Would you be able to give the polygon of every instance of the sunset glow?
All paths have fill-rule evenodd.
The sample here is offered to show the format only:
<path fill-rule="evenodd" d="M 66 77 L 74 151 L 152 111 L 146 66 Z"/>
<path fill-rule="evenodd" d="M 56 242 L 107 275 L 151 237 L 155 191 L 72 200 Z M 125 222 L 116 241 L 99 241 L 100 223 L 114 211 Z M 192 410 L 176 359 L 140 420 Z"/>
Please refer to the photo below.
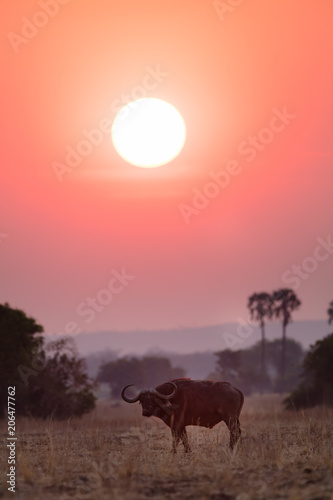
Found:
<path fill-rule="evenodd" d="M 46 332 L 136 330 L 224 324 L 247 318 L 247 297 L 254 292 L 295 286 L 303 305 L 295 315 L 296 320 L 325 319 L 328 301 L 332 300 L 333 256 L 313 261 L 320 240 L 329 247 L 332 234 L 333 1 L 298 0 L 204 1 L 102 0 L 89 1 L 27 0 L 19 2 L 5 2 L 0 20 L 2 69 L 1 116 L 1 164 L 0 231 L 1 275 L 0 301 L 25 310 L 43 324 Z M 119 295 L 107 287 L 114 270 L 134 277 Z M 181 333 L 175 350 L 186 346 Z"/>

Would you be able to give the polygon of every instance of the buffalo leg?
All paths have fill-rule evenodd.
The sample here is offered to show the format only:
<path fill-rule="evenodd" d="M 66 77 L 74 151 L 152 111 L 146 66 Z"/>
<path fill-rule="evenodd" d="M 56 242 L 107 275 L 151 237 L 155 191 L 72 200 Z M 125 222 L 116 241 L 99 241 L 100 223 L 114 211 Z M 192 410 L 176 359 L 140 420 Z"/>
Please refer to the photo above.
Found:
<path fill-rule="evenodd" d="M 184 446 L 185 452 L 190 452 L 191 450 L 190 446 L 189 446 L 187 433 L 185 428 L 178 430 L 172 430 L 172 439 L 173 437 L 172 444 L 172 452 L 176 454 L 176 449 L 179 442 L 181 440 Z"/>
<path fill-rule="evenodd" d="M 227 423 L 230 433 L 230 449 L 232 450 L 240 438 L 241 434 L 240 424 L 239 419 L 235 417 L 231 417 Z"/>
<path fill-rule="evenodd" d="M 178 444 L 180 440 L 180 436 L 178 432 L 174 430 L 172 430 L 172 451 L 175 455 L 176 453 L 176 449 Z"/>
<path fill-rule="evenodd" d="M 185 427 L 181 432 L 180 438 L 181 438 L 184 448 L 185 452 L 191 452 L 191 449 L 189 444 L 188 439 L 187 433 Z"/>

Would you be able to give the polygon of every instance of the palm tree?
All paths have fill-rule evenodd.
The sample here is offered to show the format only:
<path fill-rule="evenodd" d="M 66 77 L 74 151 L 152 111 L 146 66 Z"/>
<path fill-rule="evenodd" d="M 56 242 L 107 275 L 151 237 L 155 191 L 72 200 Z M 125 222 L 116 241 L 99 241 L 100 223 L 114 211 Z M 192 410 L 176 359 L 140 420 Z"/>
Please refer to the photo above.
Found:
<path fill-rule="evenodd" d="M 329 309 L 328 307 L 327 313 L 329 317 L 328 323 L 331 324 L 333 321 L 333 302 L 332 300 L 329 304 Z"/>
<path fill-rule="evenodd" d="M 281 390 L 283 391 L 284 387 L 285 377 L 286 353 L 286 328 L 288 324 L 292 321 L 291 313 L 298 308 L 301 304 L 301 302 L 296 295 L 292 289 L 280 289 L 273 292 L 272 296 L 274 303 L 274 309 L 273 313 L 277 318 L 282 319 L 282 340 L 281 363 Z"/>
<path fill-rule="evenodd" d="M 262 341 L 261 342 L 261 377 L 262 387 L 266 386 L 264 385 L 267 378 L 266 361 L 266 352 L 265 329 L 265 317 L 271 318 L 273 313 L 273 300 L 271 295 L 265 292 L 255 293 L 250 296 L 248 300 L 248 306 L 250 313 L 251 319 L 259 322 L 261 330 Z"/>

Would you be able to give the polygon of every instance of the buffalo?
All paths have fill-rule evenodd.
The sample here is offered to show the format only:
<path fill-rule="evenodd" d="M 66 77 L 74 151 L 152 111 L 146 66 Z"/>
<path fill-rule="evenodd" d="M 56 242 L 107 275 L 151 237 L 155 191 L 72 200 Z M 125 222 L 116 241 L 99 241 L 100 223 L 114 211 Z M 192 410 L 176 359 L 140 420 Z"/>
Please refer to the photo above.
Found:
<path fill-rule="evenodd" d="M 241 436 L 239 417 L 244 401 L 243 393 L 228 382 L 184 379 L 176 379 L 159 385 L 155 388 L 142 389 L 133 399 L 125 395 L 126 389 L 134 384 L 126 385 L 121 392 L 122 399 L 128 403 L 134 403 L 138 401 L 142 406 L 142 415 L 146 417 L 155 416 L 161 419 L 170 427 L 172 435 L 172 451 L 176 454 L 176 448 L 179 442 L 183 443 L 185 452 L 191 451 L 185 426 L 194 425 L 211 428 L 221 421 L 225 422 L 230 432 L 230 448 L 233 449 Z"/>

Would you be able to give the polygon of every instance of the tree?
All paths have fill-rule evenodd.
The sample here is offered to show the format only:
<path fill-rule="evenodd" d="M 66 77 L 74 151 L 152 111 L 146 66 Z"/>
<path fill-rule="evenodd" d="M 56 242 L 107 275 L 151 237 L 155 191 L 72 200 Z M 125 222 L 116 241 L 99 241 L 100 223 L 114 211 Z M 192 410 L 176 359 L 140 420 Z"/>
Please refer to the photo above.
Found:
<path fill-rule="evenodd" d="M 333 405 L 333 372 L 332 368 L 333 350 L 333 333 L 320 340 L 310 347 L 310 349 L 303 362 L 303 380 L 297 389 L 291 393 L 289 397 L 284 400 L 285 407 L 288 409 L 297 408 L 295 409 L 311 407 L 320 404 Z"/>
<path fill-rule="evenodd" d="M 291 391 L 298 385 L 302 371 L 302 363 L 304 359 L 305 353 L 300 343 L 291 338 L 287 338 L 286 341 L 285 377 L 284 386 L 285 384 L 285 391 Z M 271 388 L 272 392 L 279 392 L 281 383 L 280 372 L 281 364 L 280 360 L 281 356 L 282 342 L 281 338 L 267 342 L 266 355 L 268 371 L 271 379 Z"/>
<path fill-rule="evenodd" d="M 85 363 L 83 359 L 79 359 L 75 350 L 75 345 L 73 339 L 60 339 L 44 347 L 44 337 L 35 335 L 44 331 L 43 327 L 19 309 L 12 309 L 7 303 L 0 306 L 0 374 L 1 378 L 0 395 L 0 416 L 4 417 L 7 404 L 7 394 L 8 386 L 15 386 L 16 392 L 15 411 L 19 414 L 29 415 L 45 418 L 50 415 L 60 418 L 67 418 L 71 416 L 79 416 L 94 407 L 95 398 L 92 392 L 93 386 L 90 382 L 85 372 Z"/>
<path fill-rule="evenodd" d="M 142 360 L 145 379 L 144 385 L 147 387 L 156 386 L 168 380 L 173 379 L 182 378 L 185 376 L 185 372 L 183 368 L 179 367 L 173 367 L 169 359 L 164 357 L 158 356 L 145 356 Z"/>
<path fill-rule="evenodd" d="M 285 380 L 286 356 L 286 329 L 288 325 L 292 320 L 291 313 L 295 310 L 302 304 L 296 295 L 293 290 L 289 289 L 279 289 L 281 290 L 274 291 L 272 296 L 274 304 L 274 309 L 273 313 L 278 319 L 282 319 L 282 338 L 281 361 L 281 366 L 280 371 L 281 381 L 280 388 L 282 392 L 284 390 Z"/>
<path fill-rule="evenodd" d="M 129 357 L 120 358 L 115 361 L 108 362 L 101 365 L 97 378 L 98 381 L 108 383 L 111 390 L 111 397 L 118 399 L 120 398 L 121 389 L 126 385 L 130 383 L 135 384 L 136 388 L 152 387 L 156 386 L 168 380 L 184 377 L 185 373 L 183 369 L 178 367 L 172 367 L 170 360 L 168 358 L 148 356 L 140 359 L 134 357 L 128 358 Z"/>
<path fill-rule="evenodd" d="M 144 388 L 144 376 L 142 364 L 138 358 L 132 357 L 125 357 L 105 363 L 100 366 L 97 378 L 98 382 L 103 382 L 109 384 L 110 388 L 111 397 L 119 400 L 122 387 L 130 383 L 136 384 L 140 388 Z"/>
<path fill-rule="evenodd" d="M 0 386 L 0 417 L 4 417 L 7 404 L 7 390 L 8 386 L 18 386 L 23 383 L 19 368 L 23 366 L 29 367 L 32 372 L 32 366 L 43 344 L 43 338 L 35 335 L 39 333 L 43 332 L 43 327 L 37 323 L 33 318 L 29 317 L 21 310 L 11 308 L 7 302 L 4 305 L 0 304 L 0 377 L 1 381 Z"/>
<path fill-rule="evenodd" d="M 260 367 L 261 353 L 261 340 L 250 348 L 236 351 L 232 351 L 229 349 L 215 353 L 217 357 L 216 368 L 216 372 L 210 374 L 209 378 L 211 378 L 229 382 L 243 391 L 247 395 L 262 390 L 261 365 Z M 286 366 L 286 371 L 285 386 L 287 390 L 293 390 L 298 384 L 301 371 L 301 364 L 304 358 L 304 352 L 301 345 L 293 339 L 287 339 Z M 279 391 L 280 378 L 279 375 L 280 369 L 279 356 L 281 349 L 282 339 L 277 339 L 270 341 L 266 341 L 266 363 L 267 373 L 266 388 L 274 393 Z"/>
<path fill-rule="evenodd" d="M 329 304 L 329 309 L 328 307 L 327 313 L 329 317 L 328 322 L 330 325 L 333 321 L 333 302 L 332 300 Z"/>
<path fill-rule="evenodd" d="M 220 380 L 228 382 L 240 389 L 247 395 L 256 390 L 260 385 L 260 373 L 257 368 L 259 365 L 259 358 L 253 363 L 253 351 L 249 349 L 243 350 L 233 351 L 229 349 L 225 349 L 214 354 L 217 355 L 216 370 Z M 256 353 L 254 353 L 255 358 Z"/>
<path fill-rule="evenodd" d="M 236 384 L 239 380 L 241 364 L 241 350 L 233 351 L 229 349 L 225 349 L 225 350 L 214 353 L 217 357 L 216 368 L 221 377 L 221 380 L 226 381 L 232 384 Z"/>
<path fill-rule="evenodd" d="M 63 419 L 75 416 L 79 416 L 93 409 L 95 405 L 95 397 L 92 391 L 94 384 L 90 382 L 86 370 L 85 360 L 78 357 L 74 341 L 70 338 L 62 338 L 48 344 L 42 354 L 45 360 L 45 367 L 34 377 L 29 380 L 28 390 L 24 390 L 18 395 L 19 409 L 20 413 L 28 414 L 37 417 L 46 418 L 50 416 L 60 419 Z"/>
<path fill-rule="evenodd" d="M 270 319 L 272 317 L 273 309 L 273 300 L 270 294 L 264 292 L 259 293 L 255 293 L 250 296 L 248 300 L 248 306 L 250 313 L 251 319 L 259 322 L 261 330 L 261 379 L 262 389 L 267 388 L 267 384 L 268 380 L 266 362 L 266 352 L 265 329 L 265 319 L 266 317 Z"/>

